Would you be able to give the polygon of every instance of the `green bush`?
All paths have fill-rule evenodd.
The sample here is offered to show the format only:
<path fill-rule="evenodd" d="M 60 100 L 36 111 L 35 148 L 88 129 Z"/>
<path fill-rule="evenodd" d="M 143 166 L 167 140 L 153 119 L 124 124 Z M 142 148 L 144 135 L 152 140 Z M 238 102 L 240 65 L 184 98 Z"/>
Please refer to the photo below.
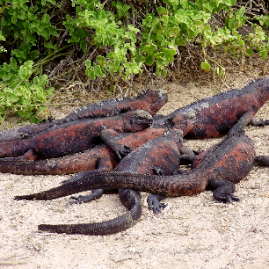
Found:
<path fill-rule="evenodd" d="M 41 66 L 38 62 L 39 57 L 45 57 L 37 47 L 37 39 L 41 37 L 41 41 L 46 47 L 50 44 L 49 40 L 52 35 L 56 36 L 58 35 L 55 27 L 50 24 L 50 17 L 47 13 L 51 4 L 55 1 L 36 1 L 36 5 L 30 5 L 30 2 L 26 0 L 0 0 L 0 14 L 1 18 L 0 25 L 0 40 L 3 44 L 0 48 L 1 57 L 0 76 L 0 121 L 9 112 L 14 112 L 23 119 L 29 118 L 30 122 L 38 122 L 44 119 L 48 98 L 54 92 L 52 87 L 45 89 L 48 83 L 48 79 L 46 75 L 42 74 Z"/>
<path fill-rule="evenodd" d="M 26 0 L 0 0 L 0 51 L 1 55 L 0 66 L 0 119 L 9 111 L 13 110 L 24 119 L 29 117 L 31 121 L 36 122 L 43 119 L 45 108 L 53 91 L 53 87 L 48 87 L 49 83 L 48 77 L 44 73 L 49 63 L 57 63 L 71 55 L 76 51 L 77 66 L 84 71 L 85 79 L 94 80 L 102 78 L 117 82 L 121 79 L 128 80 L 136 74 L 142 73 L 145 67 L 150 67 L 159 76 L 166 76 L 168 67 L 179 52 L 179 48 L 184 46 L 188 43 L 194 43 L 200 48 L 202 59 L 200 67 L 206 71 L 213 69 L 216 75 L 225 76 L 225 69 L 217 60 L 210 56 L 210 52 L 214 50 L 221 55 L 229 54 L 234 57 L 247 57 L 256 52 L 265 60 L 269 49 L 268 38 L 262 27 L 268 27 L 269 23 L 268 16 L 257 16 L 251 19 L 245 15 L 245 6 L 235 10 L 236 0 L 163 0 L 156 3 L 149 1 L 142 2 L 87 0 L 68 0 L 64 1 L 44 0 L 34 2 Z M 244 37 L 237 30 L 247 23 L 255 30 Z M 224 19 L 217 25 L 212 22 L 216 16 Z M 66 73 L 73 72 L 69 69 Z"/>
<path fill-rule="evenodd" d="M 0 76 L 2 80 L 0 83 L 0 116 L 2 117 L 9 111 L 15 112 L 19 116 L 23 119 L 29 118 L 29 122 L 38 122 L 43 119 L 46 115 L 45 111 L 47 110 L 46 105 L 47 97 L 52 94 L 54 88 L 50 88 L 44 91 L 45 86 L 48 84 L 48 79 L 46 75 L 38 76 L 40 77 L 35 76 L 30 83 L 29 79 L 33 72 L 33 61 L 29 60 L 25 62 L 20 66 L 18 66 L 16 60 L 12 57 L 9 65 L 5 63 L 0 67 Z"/>

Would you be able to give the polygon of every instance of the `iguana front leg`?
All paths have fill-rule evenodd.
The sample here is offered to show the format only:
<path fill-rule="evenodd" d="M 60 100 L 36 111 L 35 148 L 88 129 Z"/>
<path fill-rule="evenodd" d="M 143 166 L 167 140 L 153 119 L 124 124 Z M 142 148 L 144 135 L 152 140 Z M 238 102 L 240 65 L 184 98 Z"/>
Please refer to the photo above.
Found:
<path fill-rule="evenodd" d="M 101 135 L 100 135 L 103 141 L 114 151 L 117 156 L 118 160 L 120 160 L 129 153 L 131 152 L 131 148 L 125 145 L 119 144 L 115 137 L 116 134 L 115 131 L 108 129 L 104 129 L 106 130 L 101 131 Z"/>
<path fill-rule="evenodd" d="M 228 135 L 231 135 L 236 134 L 244 129 L 244 127 L 250 123 L 253 120 L 255 113 L 252 111 L 248 112 L 247 112 L 240 117 L 236 123 L 232 126 L 228 132 Z"/>
<path fill-rule="evenodd" d="M 249 125 L 256 126 L 262 126 L 269 125 L 269 120 L 262 120 L 262 119 L 257 121 L 254 116 L 255 114 L 255 112 L 253 111 L 249 111 L 242 115 L 238 120 L 228 132 L 228 135 L 231 134 L 237 133 L 241 130 L 243 130 L 245 126 L 249 124 Z"/>

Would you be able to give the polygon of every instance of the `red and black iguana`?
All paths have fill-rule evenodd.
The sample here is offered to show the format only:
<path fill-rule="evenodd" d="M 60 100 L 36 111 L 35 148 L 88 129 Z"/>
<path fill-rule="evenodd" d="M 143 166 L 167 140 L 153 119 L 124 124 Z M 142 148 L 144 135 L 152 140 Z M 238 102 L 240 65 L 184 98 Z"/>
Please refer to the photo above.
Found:
<path fill-rule="evenodd" d="M 116 116 L 129 111 L 140 110 L 144 110 L 155 116 L 162 106 L 167 102 L 168 98 L 167 93 L 163 90 L 156 90 L 146 89 L 148 90 L 143 90 L 138 93 L 137 97 L 133 98 L 128 97 L 124 98 L 116 99 L 111 99 L 92 104 L 81 108 L 69 114 L 65 118 L 27 126 L 18 128 L 5 130 L 0 132 L 0 141 L 5 141 L 18 139 L 27 138 L 31 137 L 39 133 L 47 130 L 52 127 L 61 125 L 66 123 L 83 119 L 91 118 L 95 118 Z"/>
<path fill-rule="evenodd" d="M 41 160 L 25 160 L 20 157 L 12 157 L 0 158 L 0 173 L 8 173 L 26 175 L 57 175 L 70 174 L 97 169 L 97 160 L 99 168 L 104 166 L 109 171 L 116 167 L 119 161 L 119 159 L 115 152 L 106 144 L 100 144 L 89 150 L 83 152 L 56 158 Z M 132 151 L 153 138 L 162 136 L 167 129 L 165 128 L 150 128 L 138 132 L 122 133 L 115 137 L 116 142 L 120 144 L 124 148 L 128 147 Z"/>
<path fill-rule="evenodd" d="M 256 80 L 240 90 L 232 90 L 207 98 L 203 99 L 181 108 L 166 116 L 159 119 L 159 125 L 166 124 L 169 129 L 178 129 L 182 130 L 184 138 L 193 138 L 200 139 L 220 137 L 228 133 L 231 127 L 238 124 L 240 130 L 241 123 L 246 124 L 251 124 L 257 126 L 269 125 L 269 120 L 262 120 L 256 121 L 254 117 L 256 113 L 269 99 L 269 77 L 265 78 Z M 234 132 L 236 132 L 236 127 L 234 127 Z"/>
<path fill-rule="evenodd" d="M 56 126 L 27 139 L 22 139 L 0 142 L 0 157 L 11 157 L 24 156 L 25 159 L 47 159 L 66 155 L 84 151 L 95 146 L 103 140 L 114 150 L 119 158 L 122 155 L 126 155 L 126 150 L 128 154 L 128 149 L 123 147 L 117 148 L 118 144 L 111 143 L 111 141 L 116 134 L 123 132 L 137 132 L 147 128 L 153 123 L 153 118 L 150 113 L 142 110 L 134 110 L 136 111 L 127 112 L 114 117 L 92 118 L 72 121 Z"/>

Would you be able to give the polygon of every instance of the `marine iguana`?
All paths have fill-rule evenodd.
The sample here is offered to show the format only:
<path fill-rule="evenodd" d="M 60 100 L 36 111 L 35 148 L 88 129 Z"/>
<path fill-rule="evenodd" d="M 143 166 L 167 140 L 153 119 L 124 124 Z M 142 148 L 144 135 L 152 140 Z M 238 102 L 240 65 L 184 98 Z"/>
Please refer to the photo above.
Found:
<path fill-rule="evenodd" d="M 100 144 L 89 150 L 83 152 L 52 159 L 40 160 L 29 160 L 28 156 L 25 161 L 22 157 L 12 157 L 0 158 L 0 173 L 9 173 L 27 175 L 52 175 L 71 174 L 89 170 L 97 169 L 97 159 L 100 166 L 110 168 L 109 171 L 115 168 L 118 163 L 119 159 L 111 148 L 105 144 Z M 168 129 L 164 128 L 149 128 L 145 130 L 133 133 L 122 133 L 115 137 L 116 141 L 123 147 L 126 146 L 133 150 L 144 144 L 148 141 L 156 137 L 160 137 Z"/>
<path fill-rule="evenodd" d="M 265 78 L 256 80 L 240 90 L 231 90 L 227 92 L 221 93 L 211 97 L 203 99 L 181 108 L 166 116 L 159 120 L 160 124 L 166 124 L 169 129 L 179 129 L 183 131 L 183 137 L 201 139 L 224 136 L 232 126 L 237 125 L 241 126 L 241 122 L 258 126 L 269 125 L 269 120 L 262 120 L 256 121 L 254 117 L 259 108 L 261 108 L 269 99 L 269 77 Z M 233 129 L 236 133 L 236 128 Z"/>
<path fill-rule="evenodd" d="M 178 168 L 180 160 L 180 153 L 183 143 L 182 132 L 178 130 L 173 130 L 161 137 L 155 138 L 149 141 L 140 147 L 130 153 L 120 161 L 118 167 L 113 171 L 122 172 L 126 172 L 130 173 L 135 172 L 141 173 L 154 174 L 156 170 L 161 171 L 163 175 L 170 175 Z M 139 195 L 136 191 L 128 189 L 119 189 L 119 195 L 121 202 L 127 207 L 128 212 L 121 216 L 112 220 L 100 223 L 80 224 L 66 224 L 55 225 L 43 224 L 39 225 L 39 230 L 61 233 L 97 235 L 106 235 L 122 231 L 134 225 L 141 216 L 141 207 Z M 160 210 L 161 204 L 158 202 L 164 197 L 157 195 L 151 195 L 150 199 L 151 203 L 150 205 L 153 210 Z M 87 202 L 92 200 L 92 195 L 87 196 L 80 196 L 76 198 L 78 202 Z M 87 173 L 91 174 L 92 171 L 87 171 L 76 175 L 73 180 L 77 181 L 80 177 L 84 178 Z"/>
<path fill-rule="evenodd" d="M 125 113 L 113 117 L 95 118 L 83 119 L 66 123 L 59 126 L 53 127 L 46 131 L 39 133 L 31 138 L 0 142 L 0 157 L 13 157 L 25 155 L 29 158 L 47 159 L 55 157 L 58 157 L 83 151 L 92 148 L 102 140 L 106 142 L 116 153 L 119 158 L 121 158 L 121 154 L 125 155 L 128 151 L 128 148 L 117 148 L 118 143 L 111 143 L 111 139 L 117 134 L 121 132 L 136 132 L 147 128 L 153 123 L 153 118 L 150 113 L 142 110 L 137 110 Z"/>
<path fill-rule="evenodd" d="M 0 141 L 13 140 L 23 138 L 28 138 L 48 129 L 55 126 L 64 124 L 71 121 L 76 121 L 81 119 L 114 116 L 130 111 L 139 110 L 143 110 L 147 111 L 153 115 L 154 117 L 161 107 L 166 103 L 168 99 L 167 94 L 164 90 L 154 90 L 148 89 L 140 91 L 136 98 L 132 98 L 128 97 L 124 98 L 107 100 L 92 104 L 76 110 L 65 117 L 65 118 L 27 126 L 18 128 L 5 130 L 0 133 Z"/>

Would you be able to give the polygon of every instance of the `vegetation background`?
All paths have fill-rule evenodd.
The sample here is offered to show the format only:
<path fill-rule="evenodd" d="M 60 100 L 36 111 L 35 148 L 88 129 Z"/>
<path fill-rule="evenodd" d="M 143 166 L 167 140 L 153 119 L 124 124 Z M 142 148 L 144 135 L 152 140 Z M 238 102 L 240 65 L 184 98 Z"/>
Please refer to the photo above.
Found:
<path fill-rule="evenodd" d="M 29 119 L 30 123 L 40 122 L 51 114 L 50 107 L 63 106 L 73 103 L 68 95 L 91 95 L 83 103 L 116 96 L 130 95 L 135 92 L 135 82 L 141 82 L 146 86 L 161 77 L 171 81 L 183 77 L 187 71 L 194 76 L 202 71 L 211 73 L 212 78 L 216 76 L 225 80 L 227 60 L 239 61 L 243 68 L 246 61 L 254 55 L 263 59 L 267 57 L 269 46 L 267 32 L 269 24 L 267 2 L 260 0 L 237 1 L 233 0 L 170 0 L 134 1 L 124 0 L 118 1 L 96 0 L 66 0 L 62 1 L 48 0 L 33 1 L 29 0 L 0 0 L 0 121 L 15 114 L 23 120 Z"/>

